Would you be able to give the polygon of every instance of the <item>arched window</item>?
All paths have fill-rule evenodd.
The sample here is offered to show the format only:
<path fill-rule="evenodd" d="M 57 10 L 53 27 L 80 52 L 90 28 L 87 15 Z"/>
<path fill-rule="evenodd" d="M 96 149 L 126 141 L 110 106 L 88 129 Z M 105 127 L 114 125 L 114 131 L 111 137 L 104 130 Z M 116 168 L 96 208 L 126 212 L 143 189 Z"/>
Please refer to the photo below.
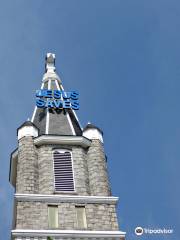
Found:
<path fill-rule="evenodd" d="M 71 151 L 67 150 L 55 150 L 53 154 L 54 166 L 54 171 L 55 187 L 55 191 L 60 192 L 70 192 L 74 191 L 74 180 L 72 162 L 72 155 Z"/>

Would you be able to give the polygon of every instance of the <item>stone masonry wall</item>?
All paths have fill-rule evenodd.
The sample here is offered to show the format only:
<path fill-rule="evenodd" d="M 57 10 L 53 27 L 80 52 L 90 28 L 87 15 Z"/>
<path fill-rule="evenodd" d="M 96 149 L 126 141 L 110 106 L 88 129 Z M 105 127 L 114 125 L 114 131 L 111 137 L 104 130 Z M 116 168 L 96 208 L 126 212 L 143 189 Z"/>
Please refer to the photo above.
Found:
<path fill-rule="evenodd" d="M 75 146 L 77 147 L 73 147 L 72 152 L 73 162 L 74 174 L 75 180 L 75 184 L 76 192 L 80 195 L 90 195 L 89 182 L 89 177 L 87 165 L 87 159 L 85 150 L 83 148 L 79 147 Z"/>
<path fill-rule="evenodd" d="M 46 146 L 42 146 L 38 149 L 38 153 L 39 175 L 39 193 L 42 194 L 53 194 L 55 193 L 54 184 L 54 180 L 53 159 L 53 150 L 58 149 L 67 149 L 71 151 L 72 151 L 73 166 L 75 185 L 75 189 L 77 194 L 80 195 L 89 195 L 89 183 L 88 179 L 89 175 L 88 176 L 87 162 L 85 150 L 83 148 L 76 146 L 56 145 L 44 145 Z"/>
<path fill-rule="evenodd" d="M 54 192 L 54 180 L 53 161 L 53 156 L 52 147 L 51 147 L 47 145 L 44 145 L 39 148 L 38 149 L 38 156 L 39 174 L 39 194 L 53 194 Z"/>
<path fill-rule="evenodd" d="M 19 229 L 48 229 L 48 204 L 40 202 L 17 202 L 17 215 L 16 228 Z M 115 205 L 109 204 L 86 204 L 85 207 L 87 222 L 87 230 L 96 230 L 103 231 L 108 230 L 106 231 L 113 230 L 118 230 L 118 226 Z M 59 230 L 67 230 L 78 229 L 77 225 L 75 203 L 62 203 L 58 205 L 59 219 Z"/>
<path fill-rule="evenodd" d="M 72 150 L 73 166 L 75 185 L 76 194 L 81 195 L 85 195 L 110 196 L 110 189 L 109 185 L 107 172 L 106 161 L 104 152 L 102 144 L 99 140 L 93 140 L 88 152 L 81 147 L 77 146 L 53 145 L 45 145 L 38 147 L 34 146 L 32 137 L 24 137 L 19 141 L 18 158 L 17 175 L 16 192 L 21 193 L 28 193 L 51 194 L 55 194 L 54 181 L 53 158 L 53 149 L 67 149 Z"/>
<path fill-rule="evenodd" d="M 37 155 L 33 142 L 33 138 L 31 137 L 25 137 L 19 140 L 18 156 L 17 173 L 16 188 L 16 192 L 21 193 L 37 193 L 38 191 L 38 168 Z"/>
<path fill-rule="evenodd" d="M 17 202 L 17 209 L 16 224 L 16 228 L 19 229 L 47 229 L 47 223 L 48 215 L 47 208 L 47 204 L 38 202 L 35 203 L 31 202 Z"/>
<path fill-rule="evenodd" d="M 89 175 L 89 180 L 91 195 L 100 196 L 107 196 L 111 195 L 111 192 L 108 177 L 107 171 L 106 160 L 102 143 L 98 140 L 92 140 L 91 146 L 89 148 L 87 154 L 87 159 Z"/>
<path fill-rule="evenodd" d="M 17 175 L 16 192 L 21 193 L 55 194 L 54 183 L 53 158 L 53 150 L 58 149 L 68 149 L 72 151 L 73 165 L 76 194 L 81 195 L 108 196 L 110 195 L 110 188 L 108 178 L 105 156 L 103 146 L 99 140 L 92 140 L 91 146 L 86 150 L 79 146 L 53 145 L 45 145 L 38 147 L 34 146 L 32 137 L 24 137 L 19 142 L 18 156 Z M 17 201 L 16 229 L 32 229 L 36 230 L 41 229 L 48 229 L 48 204 L 43 202 L 31 202 L 29 201 L 25 202 Z M 118 230 L 118 225 L 115 205 L 105 204 L 86 204 L 85 206 L 87 221 L 87 230 L 107 231 Z M 64 230 L 77 229 L 76 213 L 75 209 L 76 203 L 58 203 L 59 219 L 59 229 Z M 71 239 L 76 239 L 74 238 L 58 238 L 57 236 L 56 240 Z M 31 238 L 38 240 L 44 240 L 44 238 Z M 92 238 L 82 238 L 87 240 Z"/>

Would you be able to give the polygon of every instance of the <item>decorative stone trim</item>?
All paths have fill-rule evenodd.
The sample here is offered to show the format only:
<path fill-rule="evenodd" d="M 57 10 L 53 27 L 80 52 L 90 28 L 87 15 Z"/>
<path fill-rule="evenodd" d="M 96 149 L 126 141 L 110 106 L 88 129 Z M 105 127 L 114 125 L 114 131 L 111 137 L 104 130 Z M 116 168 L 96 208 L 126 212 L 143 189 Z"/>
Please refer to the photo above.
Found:
<path fill-rule="evenodd" d="M 42 135 L 34 139 L 34 144 L 38 146 L 40 146 L 44 144 L 57 144 L 72 145 L 76 145 L 81 146 L 85 148 L 89 147 L 91 145 L 91 141 L 88 139 L 82 136 L 65 136 L 47 135 Z"/>
<path fill-rule="evenodd" d="M 115 204 L 118 202 L 119 198 L 117 197 L 91 196 L 83 196 L 65 195 L 51 195 L 33 194 L 15 194 L 15 199 L 19 201 L 24 201 L 39 202 L 58 203 L 92 203 L 111 204 Z"/>
<path fill-rule="evenodd" d="M 87 237 L 94 238 L 107 238 L 119 237 L 124 238 L 126 233 L 121 231 L 88 231 L 70 230 L 31 230 L 21 229 L 17 229 L 11 231 L 13 237 L 48 237 L 46 236 L 54 237 L 72 237 L 73 239 L 76 238 L 83 238 Z"/>

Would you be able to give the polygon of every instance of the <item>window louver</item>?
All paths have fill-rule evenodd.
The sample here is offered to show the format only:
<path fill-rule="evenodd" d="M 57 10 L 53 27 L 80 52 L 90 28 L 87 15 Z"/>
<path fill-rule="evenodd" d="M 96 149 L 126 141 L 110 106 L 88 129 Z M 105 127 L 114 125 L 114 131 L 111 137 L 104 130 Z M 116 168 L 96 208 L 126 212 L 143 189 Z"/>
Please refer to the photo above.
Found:
<path fill-rule="evenodd" d="M 53 155 L 54 159 L 54 166 L 55 184 L 55 191 L 66 191 L 66 192 L 70 191 L 74 191 L 74 185 L 73 172 L 72 165 L 71 152 L 67 151 L 55 151 Z"/>

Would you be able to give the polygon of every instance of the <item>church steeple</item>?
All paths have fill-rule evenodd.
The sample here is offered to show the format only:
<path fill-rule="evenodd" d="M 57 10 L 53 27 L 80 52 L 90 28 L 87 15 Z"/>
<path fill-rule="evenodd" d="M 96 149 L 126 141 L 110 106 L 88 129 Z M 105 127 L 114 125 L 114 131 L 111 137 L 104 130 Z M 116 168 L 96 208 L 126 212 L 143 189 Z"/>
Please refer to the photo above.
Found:
<path fill-rule="evenodd" d="M 57 135 L 70 135 L 81 136 L 82 132 L 79 121 L 77 117 L 75 112 L 71 109 L 65 109 L 61 110 L 59 109 L 39 108 L 35 107 L 31 121 L 36 125 L 39 130 L 39 134 L 41 135 L 45 134 L 52 135 L 56 134 Z M 64 89 L 61 82 L 60 78 L 56 72 L 55 63 L 55 54 L 51 53 L 47 53 L 46 57 L 45 66 L 45 73 L 43 76 L 42 82 L 41 89 L 55 90 L 59 90 L 63 91 Z"/>
<path fill-rule="evenodd" d="M 49 240 L 47 239 L 58 240 L 125 240 L 125 233 L 119 230 L 118 222 L 116 212 L 116 206 L 119 198 L 112 196 L 107 167 L 107 161 L 104 149 L 102 130 L 89 123 L 82 132 L 80 125 L 73 108 L 67 108 L 66 104 L 56 108 L 56 102 L 64 103 L 69 101 L 72 107 L 76 100 L 75 91 L 71 91 L 70 95 L 64 91 L 61 81 L 55 70 L 55 55 L 48 52 L 45 67 L 46 71 L 43 77 L 41 89 L 36 92 L 37 101 L 44 101 L 48 105 L 36 106 L 31 121 L 27 121 L 20 126 L 17 130 L 18 140 L 18 145 L 15 151 L 11 153 L 10 176 L 10 181 L 15 189 L 14 200 L 14 219 L 11 233 L 12 235 L 12 240 Z M 54 103 L 51 108 L 48 103 Z M 59 100 L 56 94 L 54 93 L 59 93 Z"/>

